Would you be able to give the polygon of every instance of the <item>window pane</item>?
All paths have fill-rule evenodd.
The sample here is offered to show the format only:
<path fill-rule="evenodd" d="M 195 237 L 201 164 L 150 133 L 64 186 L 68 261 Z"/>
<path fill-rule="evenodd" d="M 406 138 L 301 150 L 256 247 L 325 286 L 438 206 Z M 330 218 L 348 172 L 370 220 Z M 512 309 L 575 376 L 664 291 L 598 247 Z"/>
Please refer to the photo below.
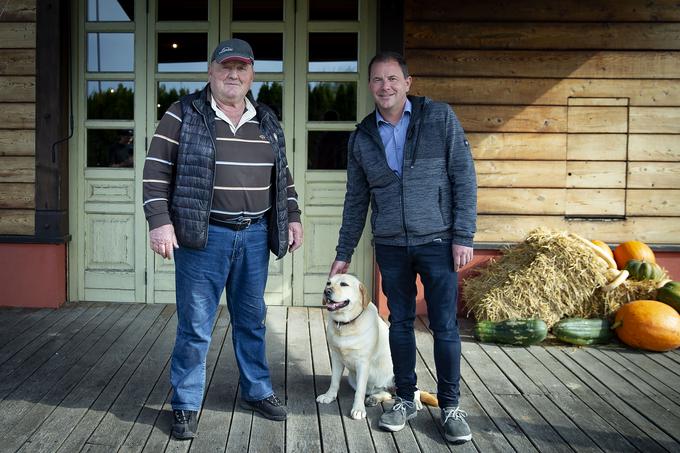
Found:
<path fill-rule="evenodd" d="M 358 20 L 358 0 L 335 0 L 331 2 L 324 0 L 309 0 L 309 20 L 325 20 L 329 21 L 354 20 Z"/>
<path fill-rule="evenodd" d="M 193 0 L 189 1 L 183 0 L 158 0 L 157 5 L 158 17 L 158 21 L 203 21 L 208 20 L 208 0 Z"/>
<path fill-rule="evenodd" d="M 356 82 L 308 82 L 308 121 L 355 121 L 357 105 Z"/>
<path fill-rule="evenodd" d="M 88 50 L 87 71 L 92 72 L 132 72 L 134 69 L 134 33 L 87 33 Z"/>
<path fill-rule="evenodd" d="M 178 81 L 166 81 L 158 83 L 157 98 L 157 118 L 159 121 L 170 105 L 176 101 L 182 96 L 201 90 L 205 86 L 206 82 Z"/>
<path fill-rule="evenodd" d="M 87 163 L 88 167 L 109 167 L 128 168 L 133 167 L 133 151 L 134 129 L 124 129 L 120 130 L 112 129 L 89 129 L 87 132 Z"/>
<path fill-rule="evenodd" d="M 342 170 L 347 168 L 347 145 L 351 131 L 308 131 L 308 159 L 307 168 L 311 170 Z"/>
<path fill-rule="evenodd" d="M 241 39 L 249 43 L 253 49 L 255 60 L 254 70 L 258 72 L 283 72 L 283 35 L 279 33 L 234 33 L 232 37 Z"/>
<path fill-rule="evenodd" d="M 254 82 L 251 86 L 252 97 L 259 103 L 263 103 L 273 109 L 277 115 L 277 117 L 281 122 L 282 118 L 282 107 L 283 83 L 275 81 L 273 82 Z"/>
<path fill-rule="evenodd" d="M 87 20 L 92 22 L 107 21 L 134 21 L 134 0 L 88 0 L 87 9 Z"/>
<path fill-rule="evenodd" d="M 132 120 L 134 117 L 134 82 L 128 81 L 87 81 L 87 119 L 123 119 Z"/>
<path fill-rule="evenodd" d="M 283 20 L 283 0 L 233 0 L 233 20 L 238 21 L 278 21 Z"/>
<path fill-rule="evenodd" d="M 158 72 L 202 72 L 207 74 L 208 63 L 207 33 L 158 33 Z"/>
<path fill-rule="evenodd" d="M 357 72 L 358 48 L 358 38 L 356 33 L 309 33 L 309 59 L 308 70 L 311 72 Z"/>

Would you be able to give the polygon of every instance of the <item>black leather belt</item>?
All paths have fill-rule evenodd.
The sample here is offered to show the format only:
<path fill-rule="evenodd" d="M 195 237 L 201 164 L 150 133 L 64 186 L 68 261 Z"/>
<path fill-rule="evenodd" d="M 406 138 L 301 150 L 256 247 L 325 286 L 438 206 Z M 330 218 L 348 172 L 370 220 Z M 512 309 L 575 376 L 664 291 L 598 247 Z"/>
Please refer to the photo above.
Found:
<path fill-rule="evenodd" d="M 222 221 L 216 219 L 210 218 L 209 223 L 213 225 L 225 227 L 235 231 L 239 231 L 244 230 L 248 228 L 252 225 L 256 224 L 263 220 L 264 217 L 260 217 L 256 218 L 244 218 L 240 220 L 236 220 Z"/>

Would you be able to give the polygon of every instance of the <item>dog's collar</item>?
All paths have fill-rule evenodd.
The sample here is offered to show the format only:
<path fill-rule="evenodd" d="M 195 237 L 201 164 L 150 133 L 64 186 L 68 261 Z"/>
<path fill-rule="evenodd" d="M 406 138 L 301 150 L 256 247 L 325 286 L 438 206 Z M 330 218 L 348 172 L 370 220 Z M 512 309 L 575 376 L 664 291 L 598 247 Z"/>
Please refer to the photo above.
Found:
<path fill-rule="evenodd" d="M 352 323 L 356 320 L 362 315 L 365 310 L 363 308 L 362 310 L 356 317 L 349 321 L 343 322 L 338 321 L 334 321 L 335 324 L 338 329 L 341 327 Z"/>

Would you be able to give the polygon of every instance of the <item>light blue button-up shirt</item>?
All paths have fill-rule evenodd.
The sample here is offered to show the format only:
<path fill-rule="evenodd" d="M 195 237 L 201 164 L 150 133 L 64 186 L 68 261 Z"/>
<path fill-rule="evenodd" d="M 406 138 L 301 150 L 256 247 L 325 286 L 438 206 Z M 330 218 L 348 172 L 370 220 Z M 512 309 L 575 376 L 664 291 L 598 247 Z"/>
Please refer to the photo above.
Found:
<path fill-rule="evenodd" d="M 404 152 L 407 130 L 410 124 L 411 108 L 411 103 L 407 98 L 402 116 L 397 124 L 393 125 L 384 119 L 376 107 L 376 114 L 377 126 L 385 149 L 386 157 L 389 166 L 400 178 L 402 173 Z"/>

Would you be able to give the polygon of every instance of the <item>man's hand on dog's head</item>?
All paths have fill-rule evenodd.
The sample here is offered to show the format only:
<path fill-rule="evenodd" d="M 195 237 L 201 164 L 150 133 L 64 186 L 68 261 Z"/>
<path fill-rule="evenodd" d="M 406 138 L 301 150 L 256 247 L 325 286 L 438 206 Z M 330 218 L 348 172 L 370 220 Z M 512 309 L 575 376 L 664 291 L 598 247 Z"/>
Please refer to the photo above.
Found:
<path fill-rule="evenodd" d="M 348 272 L 350 263 L 343 261 L 337 260 L 332 263 L 331 269 L 329 274 L 329 278 L 339 273 L 343 274 Z"/>

